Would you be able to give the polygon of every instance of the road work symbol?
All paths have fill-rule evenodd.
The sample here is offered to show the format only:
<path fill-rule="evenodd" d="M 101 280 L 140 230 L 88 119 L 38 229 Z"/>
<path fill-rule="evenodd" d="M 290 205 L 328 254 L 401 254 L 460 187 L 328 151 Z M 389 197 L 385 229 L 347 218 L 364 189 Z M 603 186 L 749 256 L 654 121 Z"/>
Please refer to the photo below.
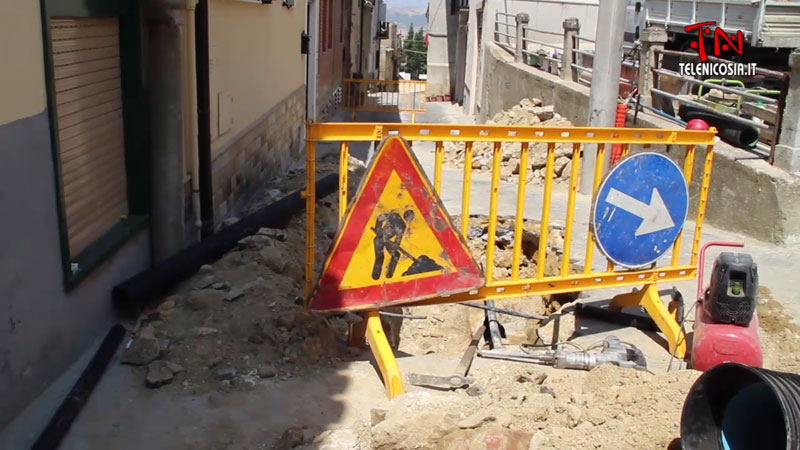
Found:
<path fill-rule="evenodd" d="M 481 287 L 484 282 L 483 274 L 469 252 L 463 240 L 454 227 L 445 209 L 404 140 L 395 136 L 386 139 L 376 153 L 353 200 L 349 205 L 324 264 L 323 269 L 309 303 L 311 310 L 325 311 L 371 309 L 389 304 L 404 304 L 438 296 L 460 293 Z"/>
<path fill-rule="evenodd" d="M 595 236 L 600 251 L 614 263 L 625 267 L 634 268 L 650 264 L 660 258 L 673 244 L 684 224 L 688 205 L 688 190 L 683 174 L 676 164 L 665 156 L 655 153 L 638 153 L 622 161 L 611 170 L 598 189 L 592 219 Z"/>
<path fill-rule="evenodd" d="M 401 247 L 401 242 L 407 226 L 415 217 L 413 210 L 409 209 L 404 212 L 402 218 L 396 211 L 379 215 L 372 230 L 375 234 L 374 241 L 375 260 L 372 271 L 373 280 L 380 279 L 384 261 L 384 252 L 390 253 L 390 261 L 386 267 L 385 278 L 392 278 L 401 255 L 414 261 L 410 267 L 402 274 L 403 276 L 435 271 L 443 269 L 436 262 L 426 255 L 416 258 Z"/>

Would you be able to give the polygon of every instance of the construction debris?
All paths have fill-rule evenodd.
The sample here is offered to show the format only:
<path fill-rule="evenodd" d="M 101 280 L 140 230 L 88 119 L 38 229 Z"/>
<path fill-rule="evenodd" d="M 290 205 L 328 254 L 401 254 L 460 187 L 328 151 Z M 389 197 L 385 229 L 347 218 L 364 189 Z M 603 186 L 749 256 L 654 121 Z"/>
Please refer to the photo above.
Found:
<path fill-rule="evenodd" d="M 407 393 L 390 401 L 380 396 L 367 397 L 335 391 L 322 394 L 336 400 L 329 406 L 314 400 L 311 411 L 333 417 L 328 425 L 301 427 L 288 423 L 266 435 L 245 428 L 239 423 L 222 422 L 213 430 L 220 440 L 219 448 L 315 448 L 332 450 L 357 449 L 430 449 L 493 448 L 546 450 L 568 448 L 623 449 L 665 448 L 678 437 L 682 401 L 699 373 L 689 370 L 656 374 L 604 365 L 588 371 L 561 371 L 550 367 L 484 360 L 474 363 L 468 375 L 474 379 L 468 389 L 443 392 L 407 385 Z M 319 316 L 302 314 L 296 300 L 301 297 L 305 220 L 303 215 L 294 218 L 285 230 L 264 229 L 178 287 L 163 303 L 142 315 L 122 359 L 132 366 L 142 389 L 159 387 L 157 395 L 177 401 L 202 396 L 211 408 L 233 408 L 242 395 L 297 389 L 296 384 L 319 390 L 318 380 L 323 377 L 358 383 L 358 376 L 378 378 L 362 351 L 348 347 L 347 330 L 362 319 L 354 313 Z M 457 362 L 485 317 L 485 310 L 454 305 L 390 308 L 403 316 L 426 316 L 422 319 L 402 321 L 403 317 L 382 316 L 385 332 L 398 353 L 424 359 L 428 353 Z M 800 371 L 800 330 L 763 286 L 758 307 L 765 349 L 765 367 L 783 370 Z M 508 347 L 526 343 L 549 343 L 556 330 L 529 318 L 501 315 Z M 500 216 L 495 239 L 495 280 L 511 275 L 514 234 L 514 218 Z M 497 305 L 530 316 L 543 316 L 560 310 L 577 295 L 507 299 Z M 534 277 L 538 260 L 540 224 L 525 219 L 521 238 L 520 277 Z M 470 251 L 484 267 L 489 224 L 486 216 L 471 216 L 467 241 Z M 544 274 L 557 275 L 561 270 L 562 229 L 550 226 Z M 316 227 L 335 229 L 339 220 L 334 196 L 319 201 Z M 573 316 L 563 315 L 556 340 L 568 340 L 575 329 Z M 332 241 L 328 232 L 319 232 L 315 246 L 318 255 L 325 255 Z M 363 165 L 351 161 L 350 194 L 354 193 Z M 301 172 L 280 186 L 285 193 L 303 184 Z M 323 167 L 336 167 L 334 157 L 319 163 Z M 346 415 L 341 412 L 344 403 L 350 409 Z"/>
<path fill-rule="evenodd" d="M 540 99 L 523 99 L 520 103 L 508 110 L 497 113 L 487 124 L 506 125 L 565 127 L 572 127 L 571 122 L 555 113 L 552 105 L 542 106 Z M 500 179 L 515 182 L 520 170 L 521 143 L 502 143 L 501 148 Z M 526 171 L 526 182 L 540 183 L 544 181 L 546 170 L 548 143 L 536 143 L 529 147 L 530 153 L 528 159 L 529 167 Z M 573 145 L 560 143 L 555 145 L 554 180 L 569 181 L 573 152 Z M 477 142 L 473 144 L 471 165 L 472 169 L 480 173 L 491 172 L 493 155 L 493 144 L 488 142 Z M 465 144 L 461 142 L 445 142 L 444 162 L 458 167 L 463 167 L 465 155 Z"/>

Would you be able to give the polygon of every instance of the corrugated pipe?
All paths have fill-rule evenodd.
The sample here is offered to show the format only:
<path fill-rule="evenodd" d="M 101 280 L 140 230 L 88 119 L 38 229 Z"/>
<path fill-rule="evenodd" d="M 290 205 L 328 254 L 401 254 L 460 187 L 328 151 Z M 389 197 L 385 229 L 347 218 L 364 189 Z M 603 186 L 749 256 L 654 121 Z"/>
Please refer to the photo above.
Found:
<path fill-rule="evenodd" d="M 130 315 L 137 315 L 154 300 L 166 293 L 179 282 L 197 272 L 202 265 L 214 262 L 236 246 L 241 239 L 254 234 L 262 227 L 284 228 L 294 214 L 304 208 L 305 200 L 299 190 L 275 202 L 265 206 L 248 216 L 144 271 L 113 288 L 112 297 L 118 308 L 124 313 Z M 316 197 L 320 199 L 338 190 L 338 174 L 330 174 L 316 181 Z"/>
<path fill-rule="evenodd" d="M 88 365 L 80 376 L 47 425 L 31 448 L 33 450 L 56 450 L 60 444 L 101 378 L 114 355 L 125 334 L 125 329 L 120 325 L 113 325 Z"/>
<path fill-rule="evenodd" d="M 615 128 L 624 128 L 625 126 L 627 111 L 628 108 L 627 103 L 618 103 L 617 108 L 615 122 Z M 622 151 L 622 144 L 613 144 L 611 153 L 610 158 L 610 164 L 612 166 L 618 162 L 621 157 Z"/>
<path fill-rule="evenodd" d="M 800 449 L 800 375 L 780 372 L 733 363 L 724 363 L 714 367 L 700 376 L 690 390 L 684 405 L 681 420 L 681 441 L 683 450 L 790 449 Z"/>

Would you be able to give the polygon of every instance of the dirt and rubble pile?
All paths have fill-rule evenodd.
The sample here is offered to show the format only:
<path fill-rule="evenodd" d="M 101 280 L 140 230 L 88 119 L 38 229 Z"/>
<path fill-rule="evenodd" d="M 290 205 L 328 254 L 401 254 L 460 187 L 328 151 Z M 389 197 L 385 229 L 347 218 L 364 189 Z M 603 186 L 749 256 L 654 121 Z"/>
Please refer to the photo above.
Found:
<path fill-rule="evenodd" d="M 362 320 L 354 314 L 325 317 L 301 313 L 305 252 L 305 216 L 300 214 L 292 218 L 286 229 L 264 228 L 240 241 L 238 246 L 214 263 L 202 267 L 198 273 L 181 284 L 156 307 L 142 314 L 134 328 L 133 337 L 123 354 L 123 362 L 134 366 L 148 387 L 178 389 L 194 394 L 218 390 L 251 389 L 258 385 L 258 379 L 274 378 L 278 381 L 305 375 L 361 353 L 346 346 L 349 324 Z M 316 252 L 321 255 L 327 252 L 338 225 L 335 194 L 318 201 L 316 220 Z M 304 185 L 304 173 L 296 171 L 266 190 L 265 203 L 271 196 L 269 192 L 287 192 Z M 354 193 L 365 167 L 359 160 L 350 159 L 350 192 Z M 319 172 L 332 171 L 337 165 L 335 155 L 320 162 Z M 172 383 L 175 377 L 181 383 Z"/>
<path fill-rule="evenodd" d="M 504 365 L 484 366 L 473 373 L 477 384 L 483 387 L 483 395 L 472 396 L 463 391 L 444 393 L 429 391 L 411 392 L 393 401 L 380 422 L 372 424 L 372 447 L 381 450 L 412 448 L 438 450 L 469 448 L 494 448 L 486 441 L 487 434 L 507 443 L 504 448 L 543 449 L 585 448 L 620 449 L 665 448 L 679 433 L 679 418 L 684 396 L 696 377 L 697 372 L 683 371 L 658 375 L 610 366 L 601 366 L 589 372 L 575 371 L 558 371 L 544 366 Z M 644 422 L 658 426 L 643 427 Z"/>
<path fill-rule="evenodd" d="M 487 124 L 518 126 L 572 127 L 571 122 L 555 113 L 552 105 L 543 106 L 540 99 L 523 99 L 520 103 L 507 110 L 497 113 Z M 516 176 L 520 171 L 521 143 L 501 143 L 500 177 L 504 180 L 516 182 Z M 545 177 L 548 143 L 536 143 L 529 147 L 529 167 L 526 171 L 526 182 L 542 182 Z M 554 180 L 568 180 L 571 172 L 573 148 L 571 144 L 558 143 L 555 147 Z M 472 149 L 471 168 L 480 173 L 492 171 L 493 142 L 474 142 Z M 448 164 L 463 168 L 465 147 L 464 142 L 445 142 L 444 161 Z"/>

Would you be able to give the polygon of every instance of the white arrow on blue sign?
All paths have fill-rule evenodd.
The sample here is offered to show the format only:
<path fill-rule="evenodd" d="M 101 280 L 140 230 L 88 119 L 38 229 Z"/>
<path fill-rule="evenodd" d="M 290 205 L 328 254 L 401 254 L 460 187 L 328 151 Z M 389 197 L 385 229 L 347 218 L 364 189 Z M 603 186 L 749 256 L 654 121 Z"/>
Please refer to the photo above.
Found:
<path fill-rule="evenodd" d="M 592 223 L 595 239 L 601 252 L 616 265 L 632 268 L 648 265 L 659 259 L 673 244 L 685 222 L 688 205 L 688 189 L 683 173 L 675 163 L 665 156 L 650 152 L 636 154 L 619 162 L 607 175 L 598 189 L 592 216 Z"/>

